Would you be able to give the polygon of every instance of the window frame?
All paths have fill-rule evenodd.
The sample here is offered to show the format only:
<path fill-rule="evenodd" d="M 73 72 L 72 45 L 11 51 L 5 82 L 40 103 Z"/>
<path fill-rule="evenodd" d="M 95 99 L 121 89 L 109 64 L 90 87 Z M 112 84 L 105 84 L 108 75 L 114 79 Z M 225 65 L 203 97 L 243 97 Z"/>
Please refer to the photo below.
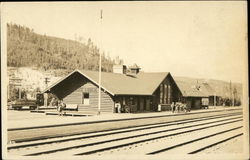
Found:
<path fill-rule="evenodd" d="M 89 92 L 82 92 L 82 104 L 85 105 L 89 105 L 90 103 L 89 104 L 90 99 L 90 95 Z M 85 104 L 85 100 L 85 99 L 89 101 L 86 101 L 87 102 L 89 102 Z M 89 95 L 87 96 L 84 95 Z"/>

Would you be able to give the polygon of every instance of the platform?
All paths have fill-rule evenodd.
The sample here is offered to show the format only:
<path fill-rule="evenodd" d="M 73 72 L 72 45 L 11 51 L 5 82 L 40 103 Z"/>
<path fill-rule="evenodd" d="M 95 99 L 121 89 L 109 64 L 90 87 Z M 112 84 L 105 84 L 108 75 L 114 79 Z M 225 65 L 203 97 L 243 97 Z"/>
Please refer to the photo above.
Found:
<path fill-rule="evenodd" d="M 7 126 L 8 130 L 12 130 L 29 128 L 46 127 L 57 126 L 57 125 L 61 126 L 66 125 L 64 126 L 70 125 L 86 123 L 95 123 L 109 121 L 116 121 L 130 119 L 138 119 L 151 117 L 164 116 L 169 115 L 167 116 L 172 116 L 188 114 L 196 114 L 206 112 L 211 112 L 230 109 L 242 109 L 242 107 L 212 107 L 208 109 L 199 110 L 195 110 L 188 113 L 174 113 L 167 111 L 163 112 L 159 112 L 137 113 L 118 113 L 102 114 L 101 112 L 101 115 L 94 114 L 91 116 L 85 116 L 90 114 L 83 113 L 75 111 L 66 111 L 66 115 L 70 115 L 68 116 L 58 116 L 58 112 L 45 111 L 41 110 L 36 112 L 43 112 L 43 113 L 35 114 L 37 113 L 32 113 L 29 111 L 8 111 L 8 117 Z M 45 114 L 48 113 L 47 115 Z M 76 116 L 71 116 L 74 115 Z"/>

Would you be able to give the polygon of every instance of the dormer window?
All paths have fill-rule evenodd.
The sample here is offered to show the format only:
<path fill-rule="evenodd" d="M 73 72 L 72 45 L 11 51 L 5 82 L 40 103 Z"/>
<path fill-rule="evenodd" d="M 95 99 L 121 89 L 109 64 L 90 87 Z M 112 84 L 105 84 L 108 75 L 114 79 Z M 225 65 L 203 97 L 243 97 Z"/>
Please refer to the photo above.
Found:
<path fill-rule="evenodd" d="M 136 64 L 134 64 L 134 65 L 130 67 L 130 70 L 132 74 L 138 74 L 141 68 Z"/>

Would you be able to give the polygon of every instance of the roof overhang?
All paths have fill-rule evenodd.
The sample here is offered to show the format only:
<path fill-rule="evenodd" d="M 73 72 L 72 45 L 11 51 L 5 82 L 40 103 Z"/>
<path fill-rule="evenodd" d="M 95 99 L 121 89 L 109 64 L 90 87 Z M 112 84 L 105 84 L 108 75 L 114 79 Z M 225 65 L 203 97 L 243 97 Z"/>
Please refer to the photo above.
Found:
<path fill-rule="evenodd" d="M 41 92 L 44 93 L 50 91 L 53 87 L 65 80 L 65 79 L 69 77 L 75 73 L 77 72 L 80 73 L 80 74 L 88 79 L 96 85 L 99 86 L 99 83 L 95 81 L 91 78 L 85 74 L 80 71 L 80 70 L 77 69 L 73 71 L 66 76 L 62 78 L 56 82 L 52 84 L 52 85 L 48 87 L 44 90 Z M 105 91 L 106 91 L 113 96 L 116 95 L 104 87 L 102 85 L 101 88 Z"/>
<path fill-rule="evenodd" d="M 207 96 L 184 96 L 182 97 L 191 98 L 210 98 Z"/>

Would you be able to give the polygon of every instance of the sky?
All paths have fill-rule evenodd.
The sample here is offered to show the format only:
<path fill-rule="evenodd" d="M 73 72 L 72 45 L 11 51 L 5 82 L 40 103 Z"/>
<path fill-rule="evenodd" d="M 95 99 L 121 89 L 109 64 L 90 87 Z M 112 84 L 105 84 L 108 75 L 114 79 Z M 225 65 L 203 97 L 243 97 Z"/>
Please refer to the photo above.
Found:
<path fill-rule="evenodd" d="M 141 67 L 144 72 L 169 72 L 174 76 L 185 76 L 199 78 L 216 79 L 237 82 L 242 82 L 246 76 L 247 70 L 247 1 L 179 1 L 175 2 L 171 1 L 141 2 L 50 2 L 46 3 L 36 2 L 28 3 L 6 2 L 1 5 L 1 17 L 3 23 L 13 23 L 25 26 L 34 29 L 34 32 L 68 39 L 75 39 L 75 35 L 83 37 L 85 41 L 90 38 L 107 54 L 114 58 L 118 56 L 123 59 L 126 65 L 131 65 L 135 63 Z M 103 18 L 101 22 L 100 18 L 100 10 L 103 9 Z"/>

